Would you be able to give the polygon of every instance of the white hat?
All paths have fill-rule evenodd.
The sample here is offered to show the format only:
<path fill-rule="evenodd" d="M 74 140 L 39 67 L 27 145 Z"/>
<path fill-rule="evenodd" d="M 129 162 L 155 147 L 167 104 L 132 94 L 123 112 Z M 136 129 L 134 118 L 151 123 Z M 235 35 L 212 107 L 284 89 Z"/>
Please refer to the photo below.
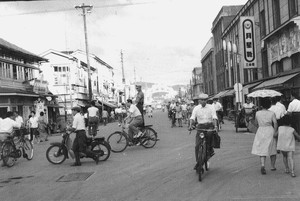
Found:
<path fill-rule="evenodd" d="M 199 95 L 199 99 L 208 99 L 208 95 L 203 93 Z"/>

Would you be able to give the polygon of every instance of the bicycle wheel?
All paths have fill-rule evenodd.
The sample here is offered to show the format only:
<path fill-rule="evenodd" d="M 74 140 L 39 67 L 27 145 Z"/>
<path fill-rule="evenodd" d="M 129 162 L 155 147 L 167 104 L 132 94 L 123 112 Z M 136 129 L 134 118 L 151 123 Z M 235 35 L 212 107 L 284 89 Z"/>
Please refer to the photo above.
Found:
<path fill-rule="evenodd" d="M 24 139 L 23 149 L 24 153 L 23 154 L 27 157 L 24 157 L 28 160 L 32 160 L 34 154 L 33 151 L 33 146 L 29 139 L 25 138 L 27 139 Z"/>
<path fill-rule="evenodd" d="M 111 147 L 111 151 L 117 153 L 122 152 L 127 148 L 128 144 L 128 140 L 127 138 L 122 132 L 118 131 L 109 135 L 109 138 L 108 136 L 107 141 Z"/>
<path fill-rule="evenodd" d="M 66 160 L 67 156 L 67 150 L 66 150 L 60 145 L 53 145 L 49 147 L 46 152 L 46 157 L 49 162 L 53 164 L 60 164 L 64 162 Z"/>
<path fill-rule="evenodd" d="M 110 149 L 109 144 L 108 144 L 105 142 L 100 142 L 100 143 L 93 146 L 92 146 L 91 150 L 95 153 L 99 155 L 99 161 L 105 161 L 109 158 L 110 154 Z"/>
<path fill-rule="evenodd" d="M 141 138 L 141 142 L 142 146 L 146 148 L 150 148 L 154 147 L 157 141 L 157 134 L 155 130 L 151 128 L 145 128 L 144 133 L 144 134 Z"/>
<path fill-rule="evenodd" d="M 12 143 L 8 142 L 5 142 L 2 147 L 2 152 L 1 150 L 2 155 L 2 159 L 4 164 L 5 165 L 9 167 L 12 167 L 15 163 L 16 159 L 15 156 L 15 152 L 16 150 Z"/>

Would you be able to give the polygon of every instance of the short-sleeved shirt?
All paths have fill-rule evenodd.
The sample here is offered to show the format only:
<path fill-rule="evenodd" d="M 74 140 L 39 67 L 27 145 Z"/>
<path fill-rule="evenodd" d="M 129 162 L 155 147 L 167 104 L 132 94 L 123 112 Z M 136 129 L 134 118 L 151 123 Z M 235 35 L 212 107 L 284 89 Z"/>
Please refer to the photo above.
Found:
<path fill-rule="evenodd" d="M 89 107 L 88 110 L 89 117 L 97 117 L 97 111 L 99 114 L 99 109 L 97 107 L 91 106 L 93 107 Z"/>
<path fill-rule="evenodd" d="M 38 128 L 38 117 L 36 116 L 34 116 L 29 119 L 30 124 L 30 128 Z"/>
<path fill-rule="evenodd" d="M 221 111 L 222 110 L 222 106 L 221 103 L 217 102 L 212 104 L 214 107 L 216 111 Z"/>
<path fill-rule="evenodd" d="M 108 116 L 108 112 L 105 110 L 103 110 L 102 113 L 102 118 L 107 118 Z"/>
<path fill-rule="evenodd" d="M 275 114 L 277 120 L 283 117 L 285 113 L 285 112 L 282 108 L 282 107 L 276 105 L 272 105 L 268 110 L 273 111 Z"/>
<path fill-rule="evenodd" d="M 74 116 L 73 121 L 73 122 L 72 129 L 73 127 L 76 131 L 79 130 L 85 130 L 85 123 L 84 116 L 83 116 L 79 113 L 78 113 Z"/>
<path fill-rule="evenodd" d="M 132 103 L 128 111 L 133 114 L 130 116 L 133 117 L 141 116 L 141 114 L 138 108 L 133 104 Z"/>
<path fill-rule="evenodd" d="M 1 123 L 0 129 L 0 133 L 12 133 L 14 127 L 16 128 L 20 128 L 21 125 L 20 125 L 15 121 L 10 118 L 6 118 L 2 120 Z"/>
<path fill-rule="evenodd" d="M 22 125 L 24 122 L 22 117 L 21 116 L 17 116 L 15 120 L 19 125 Z"/>
<path fill-rule="evenodd" d="M 212 123 L 213 121 L 213 119 L 218 119 L 216 113 L 216 112 L 213 106 L 209 104 L 206 104 L 205 107 L 202 107 L 202 105 L 198 105 L 194 108 L 190 119 L 195 120 L 197 117 L 197 121 L 199 124 Z"/>
<path fill-rule="evenodd" d="M 187 105 L 186 104 L 183 104 L 181 105 L 182 111 L 187 111 Z"/>
<path fill-rule="evenodd" d="M 288 107 L 287 111 L 290 112 L 300 112 L 300 101 L 296 99 L 292 100 L 294 101 L 291 101 Z"/>
<path fill-rule="evenodd" d="M 122 113 L 122 109 L 120 108 L 116 108 L 115 111 L 116 114 L 118 114 Z"/>
<path fill-rule="evenodd" d="M 278 102 L 277 101 L 276 106 L 277 106 L 281 107 L 284 112 L 286 112 L 286 108 L 282 103 Z"/>

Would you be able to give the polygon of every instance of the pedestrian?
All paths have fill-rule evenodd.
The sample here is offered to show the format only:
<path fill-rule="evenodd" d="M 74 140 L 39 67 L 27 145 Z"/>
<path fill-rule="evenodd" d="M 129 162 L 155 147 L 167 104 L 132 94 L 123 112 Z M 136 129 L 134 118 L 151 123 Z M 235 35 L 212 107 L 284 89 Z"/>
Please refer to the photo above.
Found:
<path fill-rule="evenodd" d="M 150 104 L 147 108 L 147 113 L 149 118 L 152 118 L 153 116 L 152 112 L 153 110 L 153 109 Z"/>
<path fill-rule="evenodd" d="M 115 114 L 117 118 L 119 127 L 122 123 L 122 109 L 120 103 L 117 108 L 115 110 Z"/>
<path fill-rule="evenodd" d="M 100 117 L 99 119 L 99 109 L 94 105 L 96 104 L 95 101 L 91 101 L 91 108 L 90 106 L 87 110 L 88 122 L 88 134 L 94 136 L 98 135 L 97 134 L 97 131 Z"/>
<path fill-rule="evenodd" d="M 246 125 L 247 128 L 250 120 L 254 118 L 254 114 L 255 106 L 252 102 L 250 98 L 249 97 L 246 99 L 246 103 L 243 104 L 242 109 L 244 111 L 245 115 L 245 117 L 244 121 Z"/>
<path fill-rule="evenodd" d="M 214 107 L 217 114 L 218 120 L 218 125 L 220 129 L 221 125 L 219 124 L 223 123 L 224 125 L 223 118 L 223 107 L 221 103 L 219 102 L 218 98 L 214 98 L 213 100 L 213 104 L 212 104 Z"/>
<path fill-rule="evenodd" d="M 34 142 L 34 138 L 38 144 L 40 141 L 40 139 L 38 129 L 38 117 L 36 115 L 35 111 L 31 111 L 31 118 L 29 119 L 30 123 L 30 140 L 33 144 Z"/>
<path fill-rule="evenodd" d="M 143 87 L 140 85 L 136 85 L 136 89 L 138 93 L 137 94 L 135 99 L 135 103 L 141 114 L 143 119 L 143 126 L 144 124 L 144 106 L 143 108 L 144 102 L 144 93 L 143 93 L 141 88 Z"/>
<path fill-rule="evenodd" d="M 111 121 L 114 122 L 115 120 L 115 115 L 114 110 L 111 110 L 110 115 Z"/>
<path fill-rule="evenodd" d="M 256 112 L 255 120 L 258 127 L 254 140 L 252 148 L 252 154 L 260 156 L 261 168 L 261 174 L 266 174 L 265 165 L 266 157 L 270 155 L 271 163 L 271 171 L 275 171 L 276 170 L 275 166 L 276 158 L 276 146 L 274 138 L 278 129 L 278 127 L 276 117 L 274 112 L 268 110 L 268 108 L 270 108 L 271 103 L 269 98 L 263 98 L 261 102 L 262 110 Z"/>
<path fill-rule="evenodd" d="M 176 119 L 178 123 L 179 127 L 182 127 L 182 108 L 179 102 L 176 102 L 175 111 L 176 111 L 175 116 Z"/>
<path fill-rule="evenodd" d="M 169 117 L 171 121 L 171 127 L 176 127 L 176 120 L 175 116 L 176 112 L 176 107 L 175 109 L 176 105 L 175 100 L 172 100 L 172 101 L 169 108 Z"/>
<path fill-rule="evenodd" d="M 183 101 L 182 105 L 181 103 L 182 113 L 182 118 L 185 124 L 187 123 L 187 105 L 185 101 Z"/>
<path fill-rule="evenodd" d="M 48 141 L 47 125 L 46 120 L 44 116 L 44 112 L 40 112 L 40 116 L 38 118 L 38 131 L 40 135 L 40 142 L 43 142 L 44 139 L 44 141 Z"/>
<path fill-rule="evenodd" d="M 24 124 L 23 117 L 19 115 L 18 111 L 14 111 L 15 121 L 20 125 L 20 129 L 16 129 L 16 131 L 15 129 L 16 135 L 20 136 L 21 135 L 26 135 L 27 133 L 26 129 Z"/>
<path fill-rule="evenodd" d="M 297 99 L 297 96 L 295 92 L 291 92 L 291 97 L 290 99 L 291 101 L 288 106 L 287 113 L 290 114 L 293 112 L 300 112 L 300 100 Z"/>
<path fill-rule="evenodd" d="M 76 136 L 74 140 L 72 149 L 74 153 L 75 157 L 75 163 L 70 166 L 81 166 L 80 157 L 80 152 L 84 153 L 87 157 L 92 158 L 98 165 L 99 160 L 99 156 L 97 155 L 93 152 L 87 149 L 87 138 L 85 128 L 84 116 L 80 114 L 81 110 L 81 108 L 77 106 L 76 106 L 71 109 L 74 117 L 73 118 L 73 122 L 72 127 L 68 128 L 68 131 L 77 133 L 76 134 Z"/>
<path fill-rule="evenodd" d="M 300 140 L 300 138 L 299 134 L 295 131 L 295 129 L 291 127 L 291 120 L 289 115 L 287 115 L 282 118 L 282 124 L 278 129 L 278 137 L 277 150 L 280 150 L 283 156 L 283 162 L 285 166 L 285 173 L 289 174 L 290 173 L 292 177 L 296 177 L 294 170 L 294 162 L 295 142 L 295 137 Z"/>
<path fill-rule="evenodd" d="M 104 107 L 102 113 L 102 118 L 104 126 L 106 126 L 106 125 L 108 122 L 108 113 L 106 109 Z"/>
<path fill-rule="evenodd" d="M 278 124 L 278 128 L 281 124 L 281 119 L 285 114 L 285 112 L 282 107 L 276 104 L 277 103 L 277 99 L 278 98 L 274 97 L 272 98 L 271 99 L 271 104 L 272 104 L 270 108 L 269 109 L 269 110 L 274 112 L 275 114 L 276 119 Z"/>

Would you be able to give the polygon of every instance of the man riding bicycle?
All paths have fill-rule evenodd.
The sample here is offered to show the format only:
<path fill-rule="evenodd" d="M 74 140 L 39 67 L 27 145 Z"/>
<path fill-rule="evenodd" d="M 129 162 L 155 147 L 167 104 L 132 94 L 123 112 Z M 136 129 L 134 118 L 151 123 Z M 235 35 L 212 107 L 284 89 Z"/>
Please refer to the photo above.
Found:
<path fill-rule="evenodd" d="M 206 103 L 208 96 L 207 94 L 200 94 L 199 96 L 199 100 L 200 104 L 198 105 L 193 109 L 192 114 L 190 118 L 191 122 L 190 120 L 189 130 L 191 130 L 194 124 L 196 117 L 197 119 L 197 128 L 200 129 L 214 129 L 214 127 L 217 131 L 217 117 L 216 112 L 213 106 Z M 209 155 L 208 154 L 208 159 L 214 155 L 214 151 L 212 145 L 212 133 L 208 132 L 206 136 L 207 148 Z M 200 132 L 198 131 L 196 135 L 195 146 L 195 153 L 196 161 L 197 163 L 198 156 L 198 152 L 200 140 Z M 195 170 L 197 167 L 198 162 L 194 168 Z"/>
<path fill-rule="evenodd" d="M 1 120 L 0 125 L 0 141 L 4 141 L 7 137 L 13 133 L 13 129 L 16 128 L 18 128 L 18 130 L 21 126 L 21 124 L 16 122 L 14 113 L 9 111 L 6 115 L 6 118 Z"/>
<path fill-rule="evenodd" d="M 143 119 L 142 115 L 140 111 L 137 107 L 138 106 L 134 105 L 131 99 L 128 99 L 127 101 L 127 105 L 129 108 L 128 113 L 129 113 L 127 117 L 123 120 L 125 121 L 130 118 L 132 119 L 129 121 L 128 134 L 132 140 L 135 134 L 137 138 L 138 137 L 141 136 L 142 132 L 136 127 L 141 126 L 143 126 Z"/>

